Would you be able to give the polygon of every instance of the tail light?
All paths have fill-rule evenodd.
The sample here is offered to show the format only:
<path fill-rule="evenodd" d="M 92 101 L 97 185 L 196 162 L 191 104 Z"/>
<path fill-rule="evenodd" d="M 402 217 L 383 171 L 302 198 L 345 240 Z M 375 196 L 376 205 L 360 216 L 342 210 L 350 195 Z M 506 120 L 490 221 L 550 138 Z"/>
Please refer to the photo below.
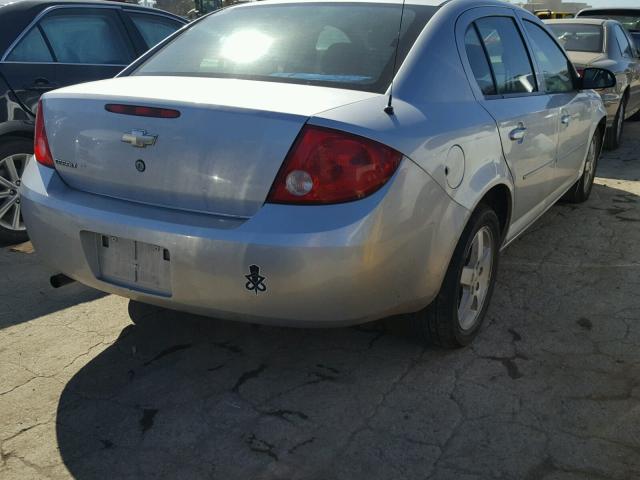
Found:
<path fill-rule="evenodd" d="M 40 100 L 37 107 L 36 118 L 34 144 L 34 155 L 36 160 L 41 164 L 47 167 L 54 168 L 54 161 L 50 149 L 45 128 L 44 115 L 42 105 L 42 101 Z"/>
<path fill-rule="evenodd" d="M 396 171 L 402 158 L 402 154 L 389 147 L 369 139 L 335 130 L 307 125 L 303 129 L 284 162 L 271 188 L 267 201 L 271 203 L 298 204 L 327 204 L 347 202 L 363 198 L 380 189 Z"/>

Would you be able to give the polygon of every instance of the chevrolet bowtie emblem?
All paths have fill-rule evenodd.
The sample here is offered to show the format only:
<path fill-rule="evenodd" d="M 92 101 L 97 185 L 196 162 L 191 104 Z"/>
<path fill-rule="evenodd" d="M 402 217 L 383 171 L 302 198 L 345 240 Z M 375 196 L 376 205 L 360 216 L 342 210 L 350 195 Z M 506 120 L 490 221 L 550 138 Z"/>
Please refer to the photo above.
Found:
<path fill-rule="evenodd" d="M 139 148 L 143 148 L 154 145 L 157 139 L 157 135 L 150 135 L 144 130 L 133 130 L 129 133 L 123 134 L 122 138 L 122 142 L 127 143 L 135 147 Z"/>

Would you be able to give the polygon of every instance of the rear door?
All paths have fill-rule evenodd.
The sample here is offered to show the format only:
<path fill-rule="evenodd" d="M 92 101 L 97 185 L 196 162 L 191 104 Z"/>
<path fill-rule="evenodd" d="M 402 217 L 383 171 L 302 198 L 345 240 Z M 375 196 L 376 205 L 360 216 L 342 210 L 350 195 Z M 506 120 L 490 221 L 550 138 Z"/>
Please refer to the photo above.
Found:
<path fill-rule="evenodd" d="M 549 104 L 548 99 L 539 88 L 533 65 L 524 42 L 514 11 L 508 8 L 479 8 L 471 10 L 461 17 L 458 23 L 458 38 L 464 42 L 470 77 L 475 79 L 476 95 L 479 101 L 497 122 L 505 158 L 513 176 L 515 191 L 513 210 L 513 227 L 515 232 L 546 209 L 554 166 L 557 143 L 559 108 Z"/>
<path fill-rule="evenodd" d="M 527 19 L 521 19 L 528 38 L 532 56 L 536 63 L 541 85 L 550 105 L 559 108 L 558 143 L 555 167 L 552 179 L 552 197 L 560 195 L 575 181 L 585 159 L 590 140 L 592 117 L 590 112 L 591 102 L 588 94 L 581 92 L 577 89 L 577 77 L 570 61 L 552 35 L 539 25 Z"/>
<path fill-rule="evenodd" d="M 632 42 L 628 38 L 627 34 L 621 26 L 616 24 L 614 28 L 615 37 L 622 54 L 623 73 L 626 75 L 630 91 L 627 107 L 627 111 L 630 112 L 637 110 L 640 106 L 640 66 L 638 57 Z"/>
<path fill-rule="evenodd" d="M 44 92 L 69 85 L 113 77 L 134 59 L 136 55 L 131 40 L 127 34 L 119 12 L 119 7 L 103 7 L 75 5 L 71 7 L 64 5 L 48 9 L 36 23 L 23 32 L 15 46 L 7 55 L 2 65 L 3 71 L 16 94 L 25 105 L 33 112 L 39 98 Z"/>
<path fill-rule="evenodd" d="M 0 70 L 13 91 L 24 108 L 33 113 L 40 97 L 43 93 L 54 88 L 56 84 L 55 77 L 56 72 L 53 57 L 45 41 L 40 29 L 36 27 L 31 29 L 22 36 L 19 42 L 4 58 L 0 65 Z"/>

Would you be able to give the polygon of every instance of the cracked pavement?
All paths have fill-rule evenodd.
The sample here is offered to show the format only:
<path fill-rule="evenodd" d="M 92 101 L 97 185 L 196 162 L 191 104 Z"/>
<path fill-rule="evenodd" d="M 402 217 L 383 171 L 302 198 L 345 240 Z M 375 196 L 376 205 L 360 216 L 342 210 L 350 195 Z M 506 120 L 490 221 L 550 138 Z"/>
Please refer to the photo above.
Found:
<path fill-rule="evenodd" d="M 352 329 L 301 330 L 230 323 L 150 307 L 73 284 L 55 291 L 48 286 L 49 271 L 38 263 L 38 255 L 0 249 L 0 423 L 0 479 L 56 478 L 323 479 L 488 479 L 559 480 L 640 478 L 640 226 L 640 123 L 628 123 L 624 147 L 601 158 L 592 198 L 585 205 L 557 205 L 502 254 L 499 280 L 485 326 L 472 347 L 455 352 L 417 345 L 399 320 L 389 320 Z"/>

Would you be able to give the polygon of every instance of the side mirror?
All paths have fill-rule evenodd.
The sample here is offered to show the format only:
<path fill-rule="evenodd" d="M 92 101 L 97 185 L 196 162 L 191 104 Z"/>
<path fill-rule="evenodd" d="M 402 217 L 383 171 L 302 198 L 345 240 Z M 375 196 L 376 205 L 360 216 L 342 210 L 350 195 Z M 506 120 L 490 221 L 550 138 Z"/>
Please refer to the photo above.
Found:
<path fill-rule="evenodd" d="M 580 90 L 597 89 L 606 89 L 615 87 L 617 83 L 617 80 L 614 74 L 609 70 L 598 68 L 586 68 L 580 80 Z"/>

